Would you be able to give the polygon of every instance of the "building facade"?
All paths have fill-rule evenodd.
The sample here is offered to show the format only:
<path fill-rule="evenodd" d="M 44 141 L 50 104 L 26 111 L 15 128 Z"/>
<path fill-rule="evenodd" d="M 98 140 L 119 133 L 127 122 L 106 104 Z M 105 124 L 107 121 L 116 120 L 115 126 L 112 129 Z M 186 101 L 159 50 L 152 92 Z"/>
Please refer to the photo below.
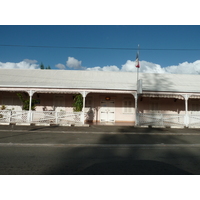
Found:
<path fill-rule="evenodd" d="M 200 89 L 199 87 L 200 79 L 199 75 L 185 75 L 163 74 L 139 74 L 141 92 L 137 90 L 137 78 L 135 73 L 127 72 L 111 72 L 63 70 L 28 70 L 0 69 L 0 124 L 8 124 L 12 123 L 19 124 L 29 124 L 44 125 L 57 124 L 61 125 L 84 124 L 125 124 L 141 126 L 149 126 L 192 127 L 196 127 L 200 126 Z M 81 112 L 73 112 L 73 103 L 75 94 L 81 94 L 83 98 L 83 107 Z M 29 104 L 28 110 L 23 110 L 23 104 L 17 94 L 20 93 Z M 30 107 L 34 101 L 35 108 L 33 111 Z"/>

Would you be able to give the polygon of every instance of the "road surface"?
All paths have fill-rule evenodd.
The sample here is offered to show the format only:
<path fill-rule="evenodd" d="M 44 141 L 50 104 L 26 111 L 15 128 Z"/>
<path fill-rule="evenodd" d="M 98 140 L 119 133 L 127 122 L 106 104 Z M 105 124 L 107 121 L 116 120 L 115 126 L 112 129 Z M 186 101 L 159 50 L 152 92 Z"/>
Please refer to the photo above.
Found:
<path fill-rule="evenodd" d="M 169 129 L 140 129 L 139 133 L 137 129 L 124 128 L 118 129 L 114 128 L 100 129 L 99 127 L 83 129 L 72 128 L 67 131 L 63 129 L 47 127 L 33 128 L 31 129 L 26 127 L 22 130 L 9 127 L 6 130 L 0 129 L 0 175 L 16 175 L 14 174 L 23 175 L 21 174 L 30 175 L 34 174 L 49 175 L 60 175 L 104 174 L 109 175 L 116 174 L 135 175 L 158 174 L 162 175 L 167 174 L 200 174 L 200 135 L 198 130 L 189 130 L 184 129 L 180 130 Z"/>

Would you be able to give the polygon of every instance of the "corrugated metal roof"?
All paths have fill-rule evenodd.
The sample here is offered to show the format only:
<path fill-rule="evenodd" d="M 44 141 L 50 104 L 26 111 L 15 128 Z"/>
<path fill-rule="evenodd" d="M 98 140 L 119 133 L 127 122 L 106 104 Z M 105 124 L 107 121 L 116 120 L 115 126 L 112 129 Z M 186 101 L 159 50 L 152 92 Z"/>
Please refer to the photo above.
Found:
<path fill-rule="evenodd" d="M 27 69 L 29 70 L 21 69 L 0 69 L 0 87 L 40 87 L 49 88 L 84 89 L 97 89 L 130 90 L 136 90 L 136 84 L 137 74 L 132 72 L 113 72 L 91 71 L 65 70 L 41 70 L 39 69 L 35 70 Z M 167 74 L 154 74 L 140 73 L 140 77 L 143 81 L 143 90 L 148 91 L 160 91 L 183 92 L 200 92 L 200 75 L 189 75 Z"/>
<path fill-rule="evenodd" d="M 143 81 L 143 90 L 152 91 L 160 91 L 179 92 L 200 92 L 200 75 L 196 75 L 176 74 L 147 74 L 143 73 L 140 77 Z"/>
<path fill-rule="evenodd" d="M 33 70 L 27 69 L 29 70 L 19 69 L 0 69 L 0 87 L 36 87 L 59 88 L 73 88 L 96 89 L 112 89 L 131 90 L 135 90 L 136 86 L 136 81 L 134 73 L 129 73 L 109 72 L 89 71 L 67 70 Z"/>

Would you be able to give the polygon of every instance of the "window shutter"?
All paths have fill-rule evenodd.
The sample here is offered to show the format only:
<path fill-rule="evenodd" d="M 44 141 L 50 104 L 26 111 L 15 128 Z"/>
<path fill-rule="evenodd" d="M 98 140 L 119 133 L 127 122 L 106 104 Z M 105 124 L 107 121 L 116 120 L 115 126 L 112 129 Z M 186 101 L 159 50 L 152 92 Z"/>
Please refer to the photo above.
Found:
<path fill-rule="evenodd" d="M 133 106 L 132 108 L 133 104 L 131 100 L 124 100 L 123 105 L 123 112 L 126 113 L 132 113 L 133 111 Z"/>

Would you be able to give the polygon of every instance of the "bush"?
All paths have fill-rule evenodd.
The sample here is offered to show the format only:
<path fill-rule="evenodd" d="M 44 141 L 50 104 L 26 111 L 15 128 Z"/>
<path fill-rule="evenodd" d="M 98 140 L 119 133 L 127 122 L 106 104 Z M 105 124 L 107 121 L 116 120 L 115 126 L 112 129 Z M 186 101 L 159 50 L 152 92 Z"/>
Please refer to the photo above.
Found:
<path fill-rule="evenodd" d="M 74 98 L 74 102 L 73 105 L 74 109 L 73 107 L 74 112 L 77 112 L 82 111 L 83 105 L 83 98 L 81 94 L 77 94 Z"/>

